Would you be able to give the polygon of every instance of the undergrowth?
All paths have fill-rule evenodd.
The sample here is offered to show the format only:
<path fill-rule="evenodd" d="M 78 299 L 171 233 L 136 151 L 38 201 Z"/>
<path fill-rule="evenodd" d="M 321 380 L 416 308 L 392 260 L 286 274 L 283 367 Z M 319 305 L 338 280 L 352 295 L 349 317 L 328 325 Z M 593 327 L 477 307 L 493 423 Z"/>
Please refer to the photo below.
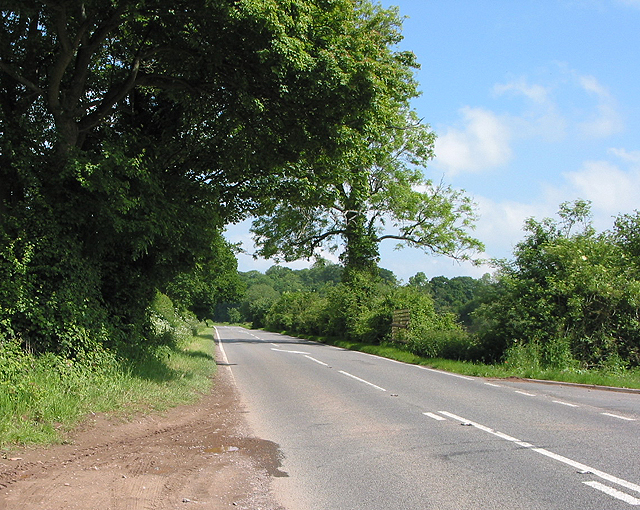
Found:
<path fill-rule="evenodd" d="M 108 350 L 96 350 L 75 359 L 67 359 L 53 354 L 31 355 L 24 352 L 14 343 L 5 341 L 0 343 L 0 448 L 8 448 L 12 445 L 41 444 L 63 441 L 67 432 L 71 430 L 86 416 L 97 413 L 107 413 L 126 417 L 135 413 L 166 409 L 176 405 L 191 402 L 212 385 L 211 375 L 215 372 L 213 331 L 208 328 L 194 335 L 183 335 L 180 341 L 169 346 L 161 345 L 150 348 L 139 354 L 134 360 L 120 357 Z"/>

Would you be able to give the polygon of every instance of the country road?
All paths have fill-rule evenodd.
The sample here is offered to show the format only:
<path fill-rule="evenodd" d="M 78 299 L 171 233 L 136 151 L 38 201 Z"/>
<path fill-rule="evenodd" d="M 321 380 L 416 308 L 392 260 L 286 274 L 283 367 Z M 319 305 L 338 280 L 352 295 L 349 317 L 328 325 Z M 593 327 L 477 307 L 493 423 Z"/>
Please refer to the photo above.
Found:
<path fill-rule="evenodd" d="M 257 436 L 278 444 L 283 461 L 272 484 L 276 498 L 287 510 L 506 509 L 625 509 L 640 505 L 640 394 L 532 383 L 464 377 L 272 333 L 232 327 L 218 327 L 216 332 L 224 363 L 230 370 L 246 406 L 248 422 Z"/>

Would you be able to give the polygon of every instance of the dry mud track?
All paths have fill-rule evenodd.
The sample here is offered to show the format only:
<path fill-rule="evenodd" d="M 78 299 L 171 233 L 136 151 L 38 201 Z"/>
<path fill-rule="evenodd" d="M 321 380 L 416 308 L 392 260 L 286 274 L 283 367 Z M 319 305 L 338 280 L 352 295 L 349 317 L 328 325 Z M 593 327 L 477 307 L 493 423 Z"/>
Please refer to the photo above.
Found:
<path fill-rule="evenodd" d="M 0 460 L 0 510 L 79 510 L 216 509 L 237 508 L 271 510 L 284 510 L 274 502 L 270 492 L 271 476 L 282 476 L 277 445 L 251 436 L 243 416 L 243 408 L 228 369 L 220 367 L 217 373 L 213 390 L 194 405 L 176 407 L 160 415 L 150 415 L 126 422 L 94 416 L 64 444 L 46 448 L 32 448 L 13 451 Z"/>

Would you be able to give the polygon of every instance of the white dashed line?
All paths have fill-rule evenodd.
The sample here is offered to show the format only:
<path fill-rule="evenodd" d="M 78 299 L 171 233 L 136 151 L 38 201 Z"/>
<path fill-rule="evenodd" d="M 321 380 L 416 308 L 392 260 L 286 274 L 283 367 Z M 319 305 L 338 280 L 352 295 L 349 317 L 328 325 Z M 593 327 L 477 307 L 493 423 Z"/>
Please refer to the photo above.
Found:
<path fill-rule="evenodd" d="M 636 419 L 622 416 L 610 413 L 606 413 L 606 412 L 600 414 L 619 419 L 627 421 L 636 421 Z"/>
<path fill-rule="evenodd" d="M 556 461 L 567 465 L 583 473 L 587 473 L 640 494 L 640 485 L 628 481 L 617 477 L 555 453 L 543 448 L 537 448 L 530 444 L 519 440 L 508 435 L 451 413 L 444 411 L 439 411 L 439 413 L 462 423 L 467 424 L 498 437 L 527 448 L 534 452 L 538 453 Z M 609 495 L 618 499 L 622 499 L 628 503 L 633 505 L 640 504 L 640 500 L 615 489 L 613 489 L 597 482 L 584 482 L 589 485 Z"/>
<path fill-rule="evenodd" d="M 596 489 L 610 496 L 620 500 L 633 506 L 640 506 L 640 499 L 634 497 L 625 493 L 600 483 L 596 481 L 585 481 L 584 484 Z"/>
<path fill-rule="evenodd" d="M 360 378 L 354 375 L 344 371 L 340 371 L 338 372 L 346 376 L 368 385 L 372 387 L 381 391 L 385 391 L 386 392 L 387 390 L 370 382 Z"/>
<path fill-rule="evenodd" d="M 430 412 L 424 412 L 423 415 L 427 416 L 435 420 L 440 421 L 446 421 L 446 418 Z"/>
<path fill-rule="evenodd" d="M 575 408 L 580 406 L 578 406 L 578 405 L 566 402 L 555 400 L 552 402 L 555 403 L 566 406 Z"/>
<path fill-rule="evenodd" d="M 321 365 L 325 366 L 329 366 L 328 364 L 314 358 L 308 355 L 305 355 L 304 357 L 313 361 Z"/>
<path fill-rule="evenodd" d="M 518 390 L 515 390 L 515 394 L 516 393 L 527 396 L 534 397 L 537 395 L 526 392 Z"/>
<path fill-rule="evenodd" d="M 440 370 L 433 369 L 419 365 L 414 365 L 421 369 L 449 376 L 467 380 L 474 380 L 473 378 L 469 377 Z"/>
<path fill-rule="evenodd" d="M 301 351 L 291 350 L 286 350 L 274 348 L 271 348 L 272 351 L 282 352 L 294 354 L 299 354 L 308 355 L 309 353 Z"/>

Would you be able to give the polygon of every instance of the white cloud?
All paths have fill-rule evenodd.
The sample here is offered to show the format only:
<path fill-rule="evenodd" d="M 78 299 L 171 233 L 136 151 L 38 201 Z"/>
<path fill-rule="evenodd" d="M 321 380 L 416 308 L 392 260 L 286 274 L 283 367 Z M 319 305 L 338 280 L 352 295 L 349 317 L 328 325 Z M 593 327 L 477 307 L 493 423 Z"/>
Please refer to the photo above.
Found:
<path fill-rule="evenodd" d="M 521 96 L 528 100 L 523 111 L 508 117 L 511 129 L 515 136 L 522 139 L 533 138 L 540 138 L 550 142 L 556 142 L 565 138 L 567 121 L 558 111 L 558 107 L 553 98 L 553 87 L 536 84 L 530 84 L 524 76 L 506 83 L 501 83 L 494 85 L 493 92 L 495 96 L 509 95 L 514 96 Z"/>
<path fill-rule="evenodd" d="M 594 212 L 611 216 L 623 213 L 630 212 L 639 205 L 637 198 L 640 194 L 640 172 L 637 168 L 625 171 L 608 161 L 587 161 L 579 171 L 563 174 L 567 181 L 576 191 L 577 196 L 591 201 Z"/>
<path fill-rule="evenodd" d="M 487 256 L 495 258 L 510 258 L 514 247 L 524 237 L 523 227 L 526 219 L 533 217 L 538 218 L 548 216 L 553 213 L 554 208 L 550 208 L 548 203 L 541 203 L 537 201 L 529 203 L 518 202 L 509 200 L 498 202 L 485 197 L 473 197 L 477 203 L 480 216 L 474 235 L 487 245 Z"/>
<path fill-rule="evenodd" d="M 511 150 L 510 145 L 511 133 L 506 121 L 487 109 L 466 107 L 459 110 L 462 117 L 462 128 L 449 127 L 439 136 L 436 142 L 436 162 L 439 166 L 443 166 L 448 173 L 455 174 L 466 171 L 475 172 L 506 164 L 511 159 Z"/>
<path fill-rule="evenodd" d="M 610 148 L 608 152 L 616 156 L 622 160 L 636 165 L 640 165 L 640 151 L 633 151 L 629 152 L 624 149 Z"/>
<path fill-rule="evenodd" d="M 534 102 L 540 104 L 545 104 L 549 102 L 549 89 L 541 85 L 537 84 L 530 85 L 524 77 L 520 77 L 519 79 L 503 84 L 496 84 L 494 87 L 494 93 L 497 95 L 501 95 L 508 92 L 512 92 L 518 95 L 523 95 Z"/>
<path fill-rule="evenodd" d="M 623 122 L 621 117 L 617 110 L 616 102 L 607 89 L 599 83 L 595 77 L 586 75 L 575 74 L 581 88 L 590 95 L 595 97 L 597 102 L 595 111 L 590 119 L 579 123 L 578 128 L 581 133 L 590 138 L 604 138 L 619 132 L 623 129 Z"/>

